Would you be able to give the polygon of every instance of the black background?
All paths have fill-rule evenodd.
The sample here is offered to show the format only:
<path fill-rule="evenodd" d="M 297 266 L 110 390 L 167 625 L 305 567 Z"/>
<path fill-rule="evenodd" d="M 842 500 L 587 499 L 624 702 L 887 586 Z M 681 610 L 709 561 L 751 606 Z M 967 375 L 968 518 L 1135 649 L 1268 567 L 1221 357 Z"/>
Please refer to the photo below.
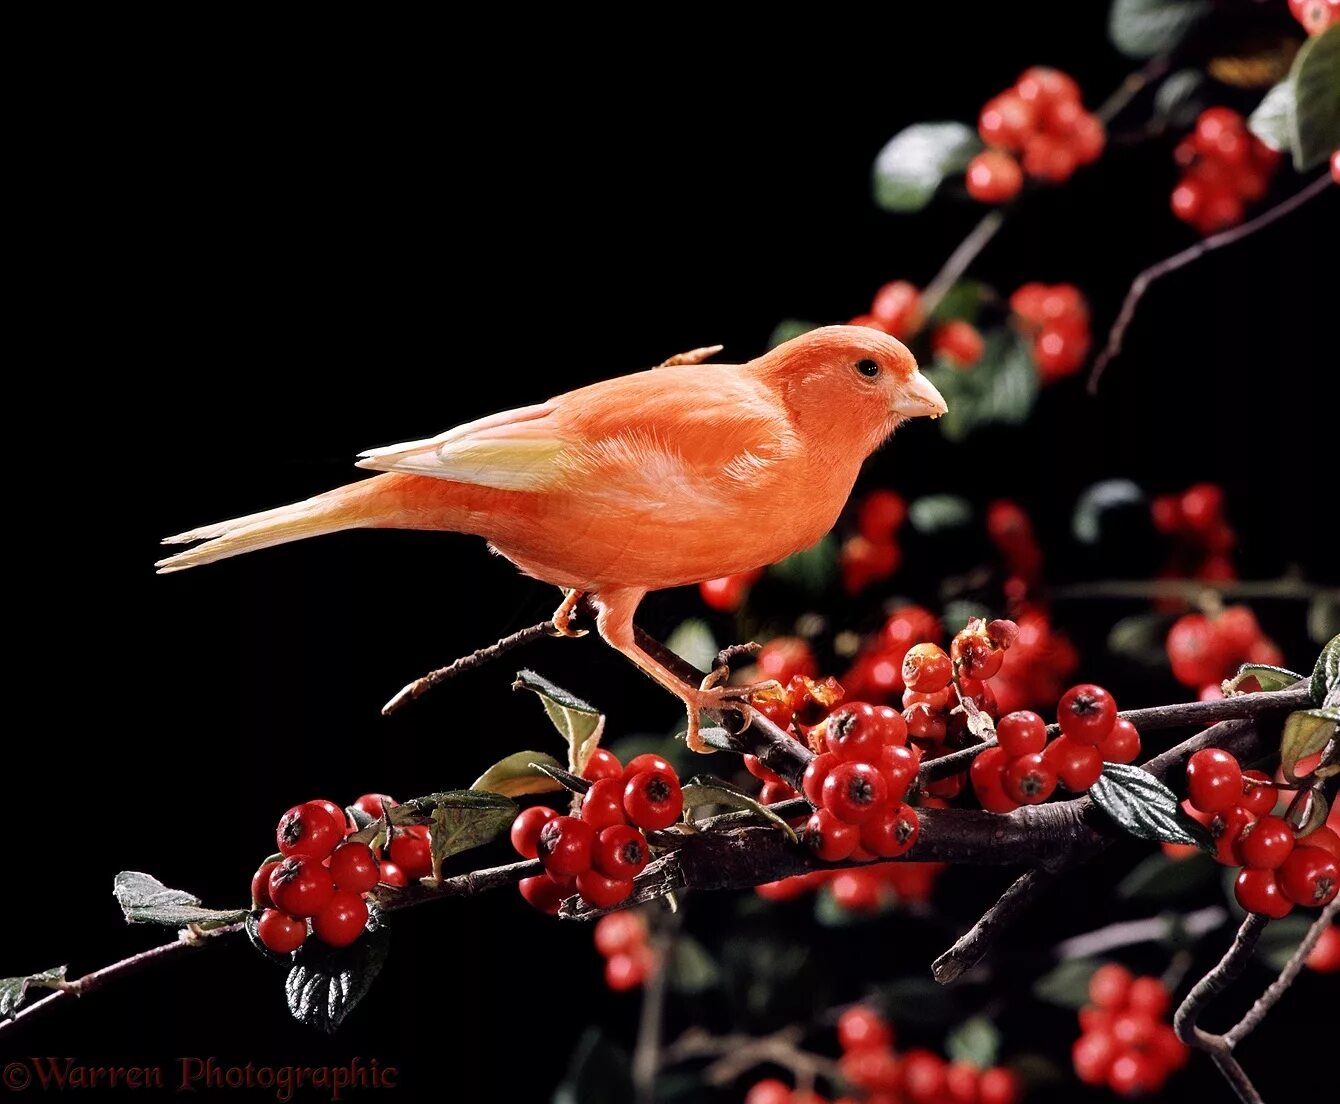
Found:
<path fill-rule="evenodd" d="M 44 112 L 30 114 L 27 280 L 17 298 L 26 394 L 9 407 L 23 448 L 12 456 L 11 697 L 8 788 L 12 856 L 4 974 L 69 962 L 77 973 L 146 946 L 157 933 L 123 927 L 108 891 L 116 869 L 144 869 L 219 906 L 239 904 L 278 814 L 296 799 L 383 790 L 403 796 L 465 784 L 499 755 L 551 739 L 535 701 L 506 690 L 516 664 L 500 663 L 388 721 L 376 710 L 405 679 L 548 614 L 557 596 L 463 536 L 393 533 L 339 535 L 164 579 L 151 574 L 162 534 L 302 497 L 346 480 L 360 448 L 414 437 L 718 341 L 735 357 L 755 356 L 781 316 L 837 321 L 860 312 L 885 279 L 927 280 L 980 211 L 943 199 L 916 219 L 878 214 L 869 199 L 869 165 L 884 140 L 912 120 L 969 117 L 1032 60 L 1077 72 L 1093 105 L 1130 67 L 1104 43 L 1101 5 L 939 5 L 890 30 L 852 25 L 833 37 L 793 25 L 771 43 L 728 49 L 704 26 L 678 46 L 622 52 L 479 42 L 441 27 L 343 27 L 338 39 L 169 28 L 170 50 L 137 45 L 110 62 L 92 26 L 66 52 L 57 33 L 32 44 L 46 64 Z M 869 483 L 1024 500 L 1052 545 L 1063 538 L 1073 496 L 1094 479 L 1122 474 L 1160 491 L 1208 477 L 1228 487 L 1244 577 L 1268 577 L 1296 562 L 1314 577 L 1336 576 L 1334 541 L 1318 520 L 1334 510 L 1334 337 L 1336 199 L 1331 193 L 1281 224 L 1154 287 L 1097 402 L 1074 379 L 1047 392 L 1031 424 L 948 449 L 930 424 L 910 426 L 868 469 Z M 465 1099 L 546 1099 L 583 1024 L 599 1019 L 628 1042 L 636 999 L 605 992 L 587 929 L 546 921 L 503 893 L 405 913 L 385 975 L 342 1032 L 327 1040 L 288 1019 L 278 972 L 241 943 L 155 970 L 3 1038 L 3 1053 L 67 1054 L 118 1065 L 213 1054 L 234 1063 L 342 1062 L 357 1054 L 400 1066 L 406 1094 Z M 1081 284 L 1103 329 L 1137 269 L 1193 240 L 1166 210 L 1174 173 L 1167 142 L 1153 142 L 1026 204 L 973 270 L 1007 290 L 1028 278 Z M 612 734 L 668 729 L 678 708 L 611 652 L 590 641 L 542 643 L 520 659 L 606 707 Z M 917 928 L 835 935 L 806 926 L 803 904 L 782 919 L 814 949 L 815 1005 L 859 996 L 861 976 L 917 971 L 949 934 Z M 1334 1028 L 1335 985 L 1310 975 L 1244 1053 L 1269 1097 L 1295 1078 L 1290 1063 Z M 1021 934 L 1012 964 L 1031 972 L 1048 942 L 1105 920 L 1083 881 L 1049 900 Z M 1004 1011 L 1010 1047 L 1064 1049 L 1074 1032 L 1068 1015 Z M 640 619 L 659 634 L 702 607 L 689 590 L 650 597 Z M 1296 607 L 1260 610 L 1296 666 L 1312 661 Z M 978 872 L 946 875 L 952 918 L 964 924 L 987 899 Z M 1073 609 L 1067 629 L 1100 634 L 1113 612 Z M 1095 565 L 1056 552 L 1056 577 L 1091 575 Z M 1331 1021 L 1299 1027 L 1296 1014 L 1325 1004 Z M 726 923 L 727 907 L 712 902 L 692 924 Z M 909 594 L 931 596 L 931 577 L 897 580 Z M 1181 1082 L 1223 1095 L 1203 1069 Z M 1138 688 L 1147 702 L 1178 689 L 1158 682 Z M 692 1016 L 719 1025 L 723 1012 L 709 1001 Z"/>

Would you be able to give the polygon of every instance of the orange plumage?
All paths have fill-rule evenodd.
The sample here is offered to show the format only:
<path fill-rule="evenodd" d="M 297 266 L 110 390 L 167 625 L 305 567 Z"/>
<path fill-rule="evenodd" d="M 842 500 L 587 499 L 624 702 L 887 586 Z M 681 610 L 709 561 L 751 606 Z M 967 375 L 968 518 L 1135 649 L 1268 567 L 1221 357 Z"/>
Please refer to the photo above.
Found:
<path fill-rule="evenodd" d="M 158 562 L 159 571 L 172 572 L 304 537 L 358 527 L 445 530 L 477 534 L 529 575 L 594 599 L 599 634 L 683 700 L 689 710 L 689 744 L 697 748 L 698 711 L 717 709 L 732 691 L 722 687 L 688 688 L 633 644 L 632 615 L 645 592 L 762 567 L 811 545 L 833 527 L 865 459 L 906 418 L 944 413 L 945 403 L 900 342 L 871 328 L 829 327 L 809 332 L 744 365 L 680 363 L 601 382 L 531 406 L 480 419 L 431 439 L 367 451 L 358 465 L 388 472 L 298 503 L 180 534 L 164 543 L 206 542 Z"/>

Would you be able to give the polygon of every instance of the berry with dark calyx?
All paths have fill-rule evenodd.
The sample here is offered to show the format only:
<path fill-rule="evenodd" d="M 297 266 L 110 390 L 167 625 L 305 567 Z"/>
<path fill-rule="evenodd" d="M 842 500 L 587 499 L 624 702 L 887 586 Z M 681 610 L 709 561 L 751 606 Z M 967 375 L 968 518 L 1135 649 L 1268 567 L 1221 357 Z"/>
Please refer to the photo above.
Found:
<path fill-rule="evenodd" d="M 1261 914 L 1274 919 L 1282 918 L 1292 910 L 1294 903 L 1282 890 L 1275 871 L 1245 868 L 1239 872 L 1234 884 L 1234 891 L 1237 902 L 1246 912 Z"/>
<path fill-rule="evenodd" d="M 812 814 L 805 825 L 804 834 L 806 841 L 818 858 L 826 862 L 837 862 L 847 859 L 856 848 L 861 838 L 861 832 L 858 827 L 840 820 L 826 808 L 820 808 Z"/>
<path fill-rule="evenodd" d="M 755 1083 L 749 1090 L 744 1099 L 744 1104 L 794 1104 L 794 1095 L 789 1087 L 781 1081 L 774 1078 L 767 1078 Z"/>
<path fill-rule="evenodd" d="M 1323 907 L 1335 898 L 1340 887 L 1340 862 L 1330 852 L 1319 847 L 1303 845 L 1295 847 L 1277 870 L 1279 885 L 1287 900 L 1308 907 Z"/>
<path fill-rule="evenodd" d="M 902 675 L 906 689 L 919 693 L 933 693 L 947 689 L 953 675 L 953 666 L 950 657 L 944 650 L 934 643 L 921 643 L 910 648 L 904 656 L 902 664 Z"/>
<path fill-rule="evenodd" d="M 1295 842 L 1293 830 L 1283 818 L 1267 815 L 1246 826 L 1239 839 L 1237 847 L 1243 865 L 1252 868 L 1274 870 L 1281 866 L 1293 851 Z"/>
<path fill-rule="evenodd" d="M 644 771 L 658 770 L 674 774 L 674 768 L 667 759 L 654 753 L 642 753 L 635 757 L 624 767 L 622 776 L 625 781 Z"/>
<path fill-rule="evenodd" d="M 892 1045 L 894 1040 L 892 1029 L 886 1020 L 870 1007 L 858 1005 L 847 1009 L 840 1015 L 837 1026 L 839 1045 L 843 1051 L 853 1051 L 863 1049 L 884 1048 Z"/>
<path fill-rule="evenodd" d="M 1013 199 L 1021 190 L 1023 182 L 1023 172 L 1016 160 L 1007 153 L 996 150 L 987 150 L 975 156 L 968 166 L 965 175 L 965 185 L 970 196 L 982 203 L 1002 203 Z"/>
<path fill-rule="evenodd" d="M 1103 760 L 1098 748 L 1062 735 L 1048 745 L 1044 753 L 1055 771 L 1060 784 L 1072 792 L 1083 792 L 1090 788 L 1102 774 Z"/>
<path fill-rule="evenodd" d="M 1043 751 L 1047 742 L 1046 725 L 1042 717 L 1033 711 L 1022 710 L 1008 714 L 1000 719 L 996 726 L 998 744 L 1010 759 Z"/>
<path fill-rule="evenodd" d="M 556 915 L 564 898 L 575 891 L 575 885 L 571 885 L 564 881 L 557 881 L 545 873 L 520 880 L 517 888 L 525 901 L 541 912 L 549 915 Z"/>
<path fill-rule="evenodd" d="M 1186 765 L 1187 796 L 1193 806 L 1203 812 L 1215 813 L 1238 804 L 1243 792 L 1242 772 L 1237 758 L 1220 748 L 1204 748 L 1192 754 Z"/>
<path fill-rule="evenodd" d="M 914 808 L 905 804 L 880 809 L 860 827 L 860 843 L 863 848 L 880 858 L 893 858 L 909 852 L 915 844 L 919 834 L 919 818 Z"/>
<path fill-rule="evenodd" d="M 1130 971 L 1125 967 L 1115 963 L 1108 963 L 1099 967 L 1090 978 L 1088 992 L 1090 1001 L 1099 1008 L 1116 1011 L 1126 1007 L 1134 980 Z"/>
<path fill-rule="evenodd" d="M 383 794 L 368 793 L 359 796 L 352 805 L 374 820 L 379 819 L 387 809 L 396 807 L 399 803 L 387 795 Z"/>
<path fill-rule="evenodd" d="M 827 750 L 837 755 L 840 760 L 852 762 L 874 762 L 885 744 L 880 726 L 873 706 L 860 702 L 843 702 L 823 721 Z"/>
<path fill-rule="evenodd" d="M 368 915 L 367 905 L 359 893 L 349 890 L 338 890 L 325 907 L 312 918 L 313 933 L 323 942 L 330 946 L 341 947 L 351 945 L 363 931 Z"/>
<path fill-rule="evenodd" d="M 356 842 L 346 842 L 339 845 L 332 853 L 329 866 L 330 873 L 337 889 L 360 894 L 371 891 L 378 883 L 379 879 L 378 862 L 367 844 Z"/>
<path fill-rule="evenodd" d="M 1002 771 L 1001 782 L 1007 797 L 1021 804 L 1040 804 L 1052 795 L 1057 785 L 1057 774 L 1040 751 L 1012 759 Z"/>
<path fill-rule="evenodd" d="M 1009 756 L 998 746 L 981 751 L 972 761 L 969 772 L 974 791 L 983 808 L 992 812 L 1007 812 L 1017 807 L 1016 803 L 1009 798 L 1004 789 L 1002 775 Z"/>
<path fill-rule="evenodd" d="M 560 816 L 546 822 L 541 828 L 538 840 L 537 853 L 547 873 L 557 876 L 574 876 L 590 869 L 596 832 L 590 824 L 572 816 Z"/>
<path fill-rule="evenodd" d="M 390 858 L 404 873 L 408 879 L 417 880 L 427 876 L 432 873 L 432 862 L 430 833 L 428 827 L 421 825 L 411 825 L 396 830 L 390 843 L 389 850 Z"/>
<path fill-rule="evenodd" d="M 291 807 L 280 819 L 276 834 L 279 852 L 287 857 L 296 856 L 309 856 L 322 859 L 329 855 L 345 834 L 342 811 L 338 820 L 322 803 L 312 801 Z"/>
<path fill-rule="evenodd" d="M 319 859 L 302 856 L 287 858 L 272 870 L 269 886 L 270 895 L 277 909 L 292 917 L 310 917 L 320 911 L 335 893 L 334 881 Z"/>
<path fill-rule="evenodd" d="M 379 866 L 379 884 L 399 888 L 407 887 L 408 880 L 403 870 L 392 861 L 387 860 L 381 862 Z"/>
<path fill-rule="evenodd" d="M 538 857 L 538 845 L 540 833 L 545 824 L 561 815 L 558 810 L 545 806 L 532 806 L 521 811 L 513 821 L 510 831 L 510 841 L 514 849 L 523 857 L 532 859 Z"/>
<path fill-rule="evenodd" d="M 607 777 L 594 782 L 582 799 L 580 817 L 598 832 L 608 827 L 625 823 L 624 795 L 625 783 L 622 778 Z"/>
<path fill-rule="evenodd" d="M 888 783 L 879 771 L 869 763 L 838 762 L 828 774 L 822 786 L 822 804 L 839 819 L 849 824 L 862 825 L 887 803 L 889 794 Z"/>
<path fill-rule="evenodd" d="M 287 954 L 297 950 L 304 942 L 307 936 L 307 925 L 304 920 L 292 917 L 274 908 L 267 908 L 257 922 L 257 936 L 266 948 L 275 954 Z"/>
<path fill-rule="evenodd" d="M 1133 723 L 1119 716 L 1114 723 L 1113 728 L 1098 747 L 1103 762 L 1128 763 L 1132 762 L 1140 755 L 1141 743 L 1139 734 Z"/>
<path fill-rule="evenodd" d="M 578 892 L 587 903 L 596 908 L 610 908 L 625 900 L 633 891 L 633 882 L 631 878 L 623 879 L 611 878 L 595 870 L 588 870 L 576 875 L 576 887 Z"/>
<path fill-rule="evenodd" d="M 611 752 L 602 748 L 595 748 L 591 754 L 581 772 L 581 776 L 593 782 L 603 779 L 610 778 L 617 779 L 623 776 L 624 768 L 617 757 Z"/>
<path fill-rule="evenodd" d="M 825 752 L 816 756 L 807 765 L 802 777 L 802 789 L 805 796 L 813 805 L 819 806 L 823 804 L 823 786 L 829 772 L 840 762 L 835 753 Z"/>
<path fill-rule="evenodd" d="M 263 863 L 253 876 L 251 883 L 252 908 L 271 908 L 274 904 L 269 892 L 269 879 L 274 869 L 280 865 L 279 860 Z"/>
<path fill-rule="evenodd" d="M 649 831 L 667 828 L 678 820 L 683 808 L 683 798 L 679 780 L 672 770 L 658 768 L 642 771 L 629 777 L 624 789 L 623 802 L 625 812 L 631 822 L 644 830 Z"/>
<path fill-rule="evenodd" d="M 1064 694 L 1058 704 L 1058 720 L 1063 734 L 1081 743 L 1099 746 L 1111 731 L 1117 718 L 1116 702 L 1106 690 L 1094 684 L 1082 684 L 1073 687 Z"/>
<path fill-rule="evenodd" d="M 638 829 L 626 824 L 617 824 L 605 828 L 598 833 L 592 851 L 593 866 L 604 875 L 616 879 L 631 879 L 643 870 L 649 861 L 649 851 L 646 839 Z"/>
<path fill-rule="evenodd" d="M 1232 867 L 1244 865 L 1239 849 L 1239 844 L 1243 833 L 1253 822 L 1251 815 L 1241 806 L 1232 806 L 1210 817 L 1209 826 L 1210 833 L 1215 842 L 1215 860 L 1224 865 Z"/>
<path fill-rule="evenodd" d="M 1131 981 L 1125 1006 L 1129 1011 L 1143 1014 L 1156 1020 L 1162 1018 L 1166 1012 L 1170 1003 L 1168 989 L 1157 977 L 1137 977 Z"/>
<path fill-rule="evenodd" d="M 594 935 L 594 945 L 599 952 L 606 957 L 635 950 L 643 946 L 647 939 L 647 930 L 645 922 L 637 913 L 629 910 L 621 910 L 600 918 L 595 924 Z"/>

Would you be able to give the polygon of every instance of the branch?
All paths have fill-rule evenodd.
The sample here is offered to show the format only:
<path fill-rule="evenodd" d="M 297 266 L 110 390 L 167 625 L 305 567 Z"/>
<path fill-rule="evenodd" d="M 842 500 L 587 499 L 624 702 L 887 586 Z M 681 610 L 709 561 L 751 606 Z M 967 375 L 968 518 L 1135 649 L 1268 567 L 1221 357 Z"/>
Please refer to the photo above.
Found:
<path fill-rule="evenodd" d="M 666 1049 L 664 1057 L 666 1065 L 702 1058 L 717 1058 L 703 1073 L 704 1080 L 715 1086 L 724 1086 L 756 1066 L 771 1063 L 787 1069 L 798 1079 L 820 1076 L 839 1084 L 843 1080 L 839 1064 L 831 1059 L 800 1049 L 801 1029 L 793 1025 L 767 1036 L 759 1037 L 740 1035 L 713 1036 L 698 1028 L 691 1028 Z"/>
<path fill-rule="evenodd" d="M 1192 246 L 1143 270 L 1132 282 L 1103 350 L 1095 361 L 1088 382 L 1088 392 L 1095 394 L 1106 366 L 1121 352 L 1126 332 L 1134 317 L 1137 306 L 1153 282 L 1174 272 L 1215 250 L 1241 241 L 1290 213 L 1324 192 L 1331 183 L 1329 173 L 1324 171 L 1318 178 L 1292 196 L 1244 223 L 1206 238 Z"/>
<path fill-rule="evenodd" d="M 1001 931 L 1030 907 L 1036 897 L 1054 882 L 1059 875 L 1035 868 L 1021 875 L 982 916 L 965 935 L 934 961 L 931 968 L 934 979 L 941 984 L 950 984 L 983 958 Z"/>
<path fill-rule="evenodd" d="M 524 878 L 536 876 L 543 872 L 543 867 L 538 859 L 519 861 L 448 877 L 433 885 L 415 883 L 402 888 L 381 886 L 374 893 L 374 900 L 383 911 L 396 911 L 432 901 L 449 898 L 468 897 L 514 884 Z"/>
<path fill-rule="evenodd" d="M 1270 599 L 1311 601 L 1321 597 L 1340 599 L 1340 589 L 1307 582 L 1300 578 L 1285 577 L 1274 580 L 1248 581 L 1226 581 L 1183 579 L 1129 580 L 1114 580 L 1083 583 L 1052 588 L 1048 592 L 1048 597 L 1055 600 L 1182 598 L 1194 602 L 1207 593 L 1223 598 L 1247 600 Z"/>
<path fill-rule="evenodd" d="M 242 923 L 211 929 L 185 928 L 179 931 L 175 940 L 140 952 L 67 982 L 50 994 L 21 1009 L 9 1020 L 0 1020 L 0 1034 L 14 1029 L 20 1022 L 48 1011 L 54 1006 L 73 997 L 81 997 L 100 988 L 109 982 L 136 973 L 152 963 L 192 950 L 199 950 L 211 945 L 219 936 L 237 933 L 243 929 Z"/>
<path fill-rule="evenodd" d="M 1164 939 L 1174 930 L 1193 936 L 1203 935 L 1221 926 L 1228 917 L 1228 910 L 1214 904 L 1181 916 L 1163 915 L 1144 919 L 1113 923 L 1097 930 L 1067 939 L 1056 947 L 1056 956 L 1062 960 L 1090 957 L 1118 948 Z"/>

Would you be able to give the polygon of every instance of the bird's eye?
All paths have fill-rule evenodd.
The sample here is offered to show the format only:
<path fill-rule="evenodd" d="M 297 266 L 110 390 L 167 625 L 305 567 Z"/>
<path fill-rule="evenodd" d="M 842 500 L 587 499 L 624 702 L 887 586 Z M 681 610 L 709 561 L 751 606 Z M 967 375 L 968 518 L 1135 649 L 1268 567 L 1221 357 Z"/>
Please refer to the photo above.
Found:
<path fill-rule="evenodd" d="M 862 359 L 856 363 L 855 367 L 858 372 L 865 377 L 872 378 L 878 375 L 880 369 L 878 363 L 871 359 Z"/>

